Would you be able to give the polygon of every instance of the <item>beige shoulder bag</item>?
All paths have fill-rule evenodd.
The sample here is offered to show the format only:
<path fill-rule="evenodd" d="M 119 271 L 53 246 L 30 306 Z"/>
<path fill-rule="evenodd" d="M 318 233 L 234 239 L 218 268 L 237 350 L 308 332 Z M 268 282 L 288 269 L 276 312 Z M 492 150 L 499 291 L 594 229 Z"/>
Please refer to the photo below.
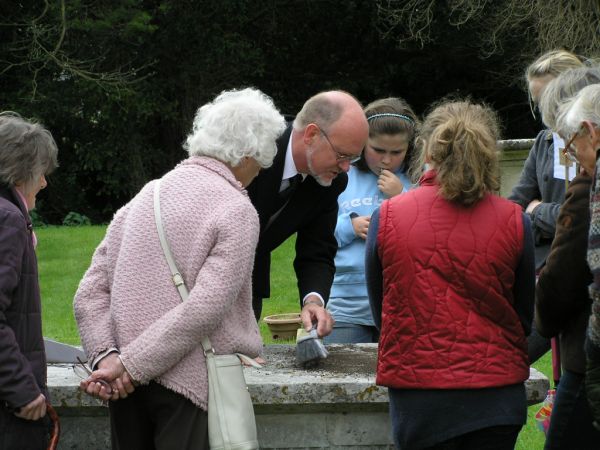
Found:
<path fill-rule="evenodd" d="M 210 448 L 222 450 L 251 450 L 259 448 L 253 407 L 243 373 L 243 369 L 240 358 L 253 365 L 260 367 L 254 360 L 245 355 L 238 354 L 216 355 L 208 336 L 202 339 L 201 344 L 203 348 L 208 372 L 208 385 L 209 389 L 208 408 L 208 424 Z M 160 189 L 160 180 L 157 180 L 154 187 L 154 208 L 155 220 L 161 245 L 171 272 L 173 281 L 183 301 L 187 300 L 189 294 L 182 277 L 177 268 L 169 247 L 162 224 L 159 195 Z"/>

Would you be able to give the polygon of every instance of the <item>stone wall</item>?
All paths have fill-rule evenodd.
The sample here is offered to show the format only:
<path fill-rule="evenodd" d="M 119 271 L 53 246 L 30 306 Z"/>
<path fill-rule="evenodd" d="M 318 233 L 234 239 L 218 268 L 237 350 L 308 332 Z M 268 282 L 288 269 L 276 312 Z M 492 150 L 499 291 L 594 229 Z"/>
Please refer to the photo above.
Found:
<path fill-rule="evenodd" d="M 525 161 L 530 150 L 534 143 L 534 139 L 519 139 L 517 140 L 509 140 L 499 141 L 499 147 L 502 153 L 500 165 L 501 167 L 501 186 L 500 195 L 505 197 L 509 195 L 513 187 L 518 181 Z"/>
<path fill-rule="evenodd" d="M 377 344 L 361 344 L 357 345 L 329 345 L 330 356 L 318 369 L 306 370 L 296 366 L 295 359 L 295 345 L 271 345 L 266 347 L 264 355 L 268 363 L 261 369 L 245 368 L 245 375 L 255 408 L 260 445 L 266 449 L 298 449 L 319 448 L 342 449 L 380 449 L 393 448 L 390 436 L 387 389 L 374 385 Z M 48 371 L 50 392 L 53 402 L 60 416 L 63 429 L 59 449 L 105 450 L 110 448 L 109 428 L 107 410 L 97 401 L 79 391 L 78 386 L 79 381 L 69 365 L 50 365 Z M 532 368 L 530 378 L 527 382 L 527 396 L 530 404 L 541 402 L 549 385 L 548 379 Z"/>

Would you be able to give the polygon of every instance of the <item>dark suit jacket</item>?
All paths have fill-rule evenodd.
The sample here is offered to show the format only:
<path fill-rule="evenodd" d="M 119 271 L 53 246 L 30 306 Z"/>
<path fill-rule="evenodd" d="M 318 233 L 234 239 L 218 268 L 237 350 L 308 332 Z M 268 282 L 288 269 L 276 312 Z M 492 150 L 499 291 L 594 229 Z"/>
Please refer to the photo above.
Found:
<path fill-rule="evenodd" d="M 320 186 L 312 176 L 307 176 L 293 194 L 284 208 L 274 221 L 267 227 L 270 218 L 277 210 L 278 197 L 285 163 L 285 156 L 292 129 L 291 124 L 277 142 L 277 154 L 271 167 L 261 171 L 247 189 L 251 200 L 259 215 L 260 223 L 260 235 L 256 253 L 253 274 L 253 298 L 268 298 L 270 294 L 270 270 L 271 252 L 293 234 L 297 232 L 294 266 L 297 278 L 300 300 L 309 292 L 318 292 L 327 303 L 335 270 L 334 259 L 337 249 L 337 244 L 334 234 L 337 218 L 338 205 L 337 198 L 347 185 L 347 174 L 341 173 L 337 176 L 329 187 Z"/>

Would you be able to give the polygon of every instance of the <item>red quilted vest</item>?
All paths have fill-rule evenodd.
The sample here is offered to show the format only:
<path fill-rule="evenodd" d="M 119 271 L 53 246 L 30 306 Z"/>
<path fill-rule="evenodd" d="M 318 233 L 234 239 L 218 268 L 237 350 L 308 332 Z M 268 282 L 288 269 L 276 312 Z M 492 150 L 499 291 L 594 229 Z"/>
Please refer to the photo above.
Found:
<path fill-rule="evenodd" d="M 510 385 L 526 380 L 530 374 L 524 332 L 513 306 L 514 272 L 520 259 L 523 247 L 522 211 L 518 205 L 494 195 L 487 195 L 475 205 L 467 208 L 449 202 L 439 196 L 434 171 L 429 171 L 422 178 L 421 187 L 385 202 L 381 205 L 378 235 L 378 247 L 383 269 L 383 293 L 382 322 L 377 371 L 377 384 L 397 388 L 437 389 L 480 388 Z"/>

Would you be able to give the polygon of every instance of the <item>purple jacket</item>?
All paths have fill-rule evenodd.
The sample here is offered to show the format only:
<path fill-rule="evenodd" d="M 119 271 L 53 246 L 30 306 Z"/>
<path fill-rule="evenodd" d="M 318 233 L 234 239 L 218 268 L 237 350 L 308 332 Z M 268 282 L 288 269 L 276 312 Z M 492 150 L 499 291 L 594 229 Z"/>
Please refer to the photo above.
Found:
<path fill-rule="evenodd" d="M 4 186 L 0 188 L 0 406 L 16 410 L 32 401 L 41 393 L 47 396 L 46 387 L 46 362 L 41 321 L 41 307 L 36 256 L 33 245 L 31 221 L 25 205 L 23 205 L 14 189 Z"/>

